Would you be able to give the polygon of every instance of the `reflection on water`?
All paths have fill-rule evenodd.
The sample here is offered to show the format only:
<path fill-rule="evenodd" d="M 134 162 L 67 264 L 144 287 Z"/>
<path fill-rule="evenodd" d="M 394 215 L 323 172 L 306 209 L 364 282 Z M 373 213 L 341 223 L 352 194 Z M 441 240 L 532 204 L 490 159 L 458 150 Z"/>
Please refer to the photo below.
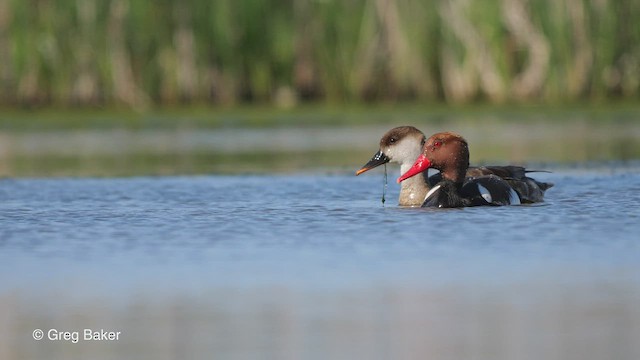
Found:
<path fill-rule="evenodd" d="M 0 359 L 30 358 L 155 359 L 197 358 L 250 359 L 258 358 L 301 359 L 405 358 L 410 359 L 640 359 L 640 245 L 636 236 L 640 229 L 640 173 L 637 168 L 603 165 L 599 170 L 581 169 L 536 174 L 539 179 L 555 183 L 543 205 L 437 211 L 398 208 L 389 200 L 386 207 L 380 206 L 381 174 L 377 169 L 364 176 L 221 176 L 108 179 L 7 179 L 0 181 L 0 266 Z M 79 331 L 85 328 L 122 332 L 121 340 L 110 342 L 33 340 L 33 329 Z M 389 183 L 388 200 L 397 197 L 398 186 Z"/>
<path fill-rule="evenodd" d="M 92 129 L 57 131 L 0 131 L 0 176 L 122 176 L 160 174 L 246 173 L 294 172 L 299 170 L 353 168 L 370 157 L 376 149 L 379 138 L 392 126 L 412 124 L 429 133 L 447 130 L 461 132 L 471 144 L 471 160 L 475 163 L 500 162 L 523 163 L 628 160 L 640 158 L 640 123 L 631 116 L 611 119 L 611 114 L 605 113 L 600 117 L 592 118 L 563 116 L 520 119 L 503 115 L 495 117 L 479 117 L 475 120 L 451 118 L 393 118 L 385 125 L 358 125 L 335 127 L 305 125 L 270 128 L 230 128 L 204 129 L 185 127 L 174 129 Z"/>
<path fill-rule="evenodd" d="M 79 304 L 46 307 L 40 301 L 32 305 L 18 304 L 26 299 L 5 297 L 2 305 L 8 334 L 1 341 L 10 343 L 7 359 L 32 358 L 64 358 L 85 354 L 95 359 L 120 358 L 155 359 L 202 358 L 215 353 L 215 358 L 338 359 L 368 358 L 445 359 L 477 358 L 484 359 L 636 359 L 640 352 L 636 339 L 640 333 L 638 302 L 637 284 L 621 281 L 611 284 L 596 282 L 590 285 L 567 286 L 544 280 L 489 289 L 479 286 L 432 288 L 425 286 L 396 286 L 390 285 L 334 291 L 302 291 L 281 286 L 249 290 L 226 289 L 198 291 L 196 297 L 177 293 L 160 300 L 154 295 L 132 297 L 126 305 L 115 307 L 109 299 L 95 298 Z M 81 341 L 76 344 L 44 340 L 37 342 L 30 338 L 34 328 L 69 330 L 89 328 L 122 331 L 122 339 L 108 343 Z"/>

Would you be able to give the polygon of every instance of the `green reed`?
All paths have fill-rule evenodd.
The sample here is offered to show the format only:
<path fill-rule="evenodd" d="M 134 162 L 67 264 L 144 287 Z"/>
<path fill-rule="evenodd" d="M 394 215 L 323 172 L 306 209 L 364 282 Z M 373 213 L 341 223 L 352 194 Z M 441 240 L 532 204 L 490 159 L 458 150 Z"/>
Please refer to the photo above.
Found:
<path fill-rule="evenodd" d="M 207 103 L 228 104 L 251 101 L 289 106 L 301 101 L 386 101 L 403 100 L 465 102 L 485 100 L 493 102 L 550 102 L 618 98 L 637 98 L 640 90 L 640 3 L 636 0 L 538 0 L 465 0 L 431 1 L 405 0 L 153 0 L 32 0 L 28 1 L 0 0 L 0 103 L 7 105 L 120 105 L 142 109 L 157 104 Z"/>

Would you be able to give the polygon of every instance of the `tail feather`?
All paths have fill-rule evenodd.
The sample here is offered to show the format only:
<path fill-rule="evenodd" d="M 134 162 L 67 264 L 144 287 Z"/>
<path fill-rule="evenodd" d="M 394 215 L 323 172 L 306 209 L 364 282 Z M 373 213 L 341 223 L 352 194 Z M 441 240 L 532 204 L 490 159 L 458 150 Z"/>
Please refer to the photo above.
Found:
<path fill-rule="evenodd" d="M 525 170 L 525 173 L 539 172 L 548 173 L 552 173 L 552 171 L 544 170 L 527 170 L 529 169 Z"/>
<path fill-rule="evenodd" d="M 542 191 L 545 191 L 550 188 L 554 186 L 554 183 L 546 182 L 542 182 L 535 180 L 532 179 L 538 186 Z"/>

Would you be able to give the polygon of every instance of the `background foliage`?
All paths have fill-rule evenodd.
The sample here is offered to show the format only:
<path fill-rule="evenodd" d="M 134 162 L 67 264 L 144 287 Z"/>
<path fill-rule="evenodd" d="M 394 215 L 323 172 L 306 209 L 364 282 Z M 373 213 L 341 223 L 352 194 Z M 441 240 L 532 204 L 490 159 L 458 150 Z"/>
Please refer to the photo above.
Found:
<path fill-rule="evenodd" d="M 7 105 L 121 105 L 141 108 L 159 104 L 196 103 L 229 104 L 254 101 L 289 106 L 301 101 L 349 102 L 389 100 L 467 102 L 548 102 L 619 98 L 638 98 L 640 83 L 640 1 L 634 0 L 315 0 L 0 0 L 0 103 Z"/>

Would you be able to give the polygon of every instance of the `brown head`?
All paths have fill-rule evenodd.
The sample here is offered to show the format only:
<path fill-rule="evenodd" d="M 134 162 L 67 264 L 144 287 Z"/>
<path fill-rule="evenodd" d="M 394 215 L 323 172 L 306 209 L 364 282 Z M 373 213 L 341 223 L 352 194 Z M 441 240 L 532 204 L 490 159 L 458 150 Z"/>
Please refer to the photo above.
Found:
<path fill-rule="evenodd" d="M 425 139 L 424 133 L 412 126 L 401 126 L 392 129 L 383 135 L 380 141 L 379 150 L 371 159 L 371 160 L 355 173 L 358 175 L 388 162 L 406 163 L 411 164 L 420 155 Z"/>
<path fill-rule="evenodd" d="M 461 136 L 451 132 L 444 132 L 432 135 L 425 143 L 423 149 L 423 154 L 418 157 L 411 169 L 401 176 L 397 181 L 400 182 L 430 168 L 438 169 L 442 174 L 443 178 L 459 183 L 463 182 L 469 163 L 469 151 L 467 141 Z"/>

